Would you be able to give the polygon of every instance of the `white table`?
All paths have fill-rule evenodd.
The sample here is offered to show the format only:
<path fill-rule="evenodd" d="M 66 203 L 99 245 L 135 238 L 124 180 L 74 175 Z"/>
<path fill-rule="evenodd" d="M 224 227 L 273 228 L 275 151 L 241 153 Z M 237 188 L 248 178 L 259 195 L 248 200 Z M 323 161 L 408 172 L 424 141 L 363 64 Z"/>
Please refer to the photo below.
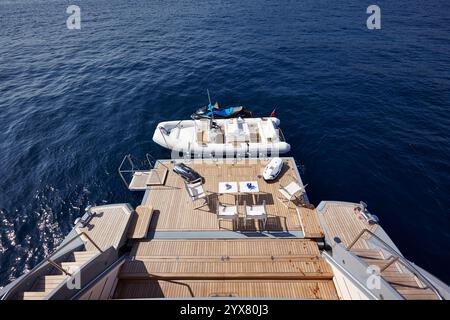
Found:
<path fill-rule="evenodd" d="M 219 182 L 219 186 L 218 188 L 219 192 L 217 193 L 222 194 L 237 194 L 238 192 L 238 186 L 237 182 Z"/>
<path fill-rule="evenodd" d="M 259 194 L 260 190 L 259 189 L 258 182 L 256 181 L 243 181 L 239 182 L 239 192 L 242 193 L 256 194 L 258 202 L 259 202 Z"/>
<path fill-rule="evenodd" d="M 243 182 L 239 182 L 239 191 L 245 193 L 259 193 L 259 189 L 258 182 L 256 181 L 241 181 Z"/>

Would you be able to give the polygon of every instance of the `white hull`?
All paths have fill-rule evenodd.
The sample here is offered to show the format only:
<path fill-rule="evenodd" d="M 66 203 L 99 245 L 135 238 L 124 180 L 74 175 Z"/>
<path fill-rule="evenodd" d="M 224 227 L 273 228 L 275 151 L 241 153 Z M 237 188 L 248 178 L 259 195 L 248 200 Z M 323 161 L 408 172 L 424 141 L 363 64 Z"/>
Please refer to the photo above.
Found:
<path fill-rule="evenodd" d="M 290 145 L 284 141 L 281 131 L 278 127 L 280 121 L 276 118 L 247 118 L 243 119 L 222 119 L 214 120 L 218 127 L 217 129 L 211 128 L 211 120 L 187 120 L 162 122 L 158 124 L 153 136 L 153 141 L 158 144 L 166 148 L 178 153 L 199 155 L 206 157 L 247 156 L 275 155 L 290 152 Z"/>

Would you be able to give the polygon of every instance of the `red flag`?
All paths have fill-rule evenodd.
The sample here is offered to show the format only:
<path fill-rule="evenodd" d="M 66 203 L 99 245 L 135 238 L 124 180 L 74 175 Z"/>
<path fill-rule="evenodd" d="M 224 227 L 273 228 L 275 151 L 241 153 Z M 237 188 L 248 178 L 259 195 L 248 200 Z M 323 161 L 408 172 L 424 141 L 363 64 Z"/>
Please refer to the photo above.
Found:
<path fill-rule="evenodd" d="M 275 110 L 277 109 L 274 109 L 271 113 L 270 117 L 276 117 L 276 113 Z"/>

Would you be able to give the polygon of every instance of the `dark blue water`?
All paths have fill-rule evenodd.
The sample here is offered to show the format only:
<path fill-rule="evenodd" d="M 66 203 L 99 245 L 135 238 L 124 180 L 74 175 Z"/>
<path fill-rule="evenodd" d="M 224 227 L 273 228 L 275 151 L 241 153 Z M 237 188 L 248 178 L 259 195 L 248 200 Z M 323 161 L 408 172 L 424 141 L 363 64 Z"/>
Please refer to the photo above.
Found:
<path fill-rule="evenodd" d="M 141 195 L 132 195 L 123 185 L 116 170 L 124 154 L 131 153 L 140 158 L 148 151 L 157 157 L 168 157 L 169 153 L 151 142 L 151 138 L 157 121 L 188 118 L 193 109 L 207 102 L 206 87 L 222 105 L 242 103 L 262 115 L 268 115 L 275 106 L 287 139 L 293 146 L 292 154 L 304 167 L 303 178 L 309 185 L 308 195 L 316 206 L 320 200 L 366 201 L 405 256 L 450 283 L 450 246 L 450 115 L 450 3 L 446 0 L 377 1 L 382 11 L 382 30 L 370 31 L 365 27 L 367 3 L 357 0 L 335 1 L 263 1 L 216 1 L 212 0 L 160 1 L 84 0 L 62 1 L 0 0 L 0 286 L 31 268 L 60 243 L 86 205 L 121 202 L 138 203 Z M 82 30 L 68 31 L 65 22 L 68 3 L 81 6 Z"/>

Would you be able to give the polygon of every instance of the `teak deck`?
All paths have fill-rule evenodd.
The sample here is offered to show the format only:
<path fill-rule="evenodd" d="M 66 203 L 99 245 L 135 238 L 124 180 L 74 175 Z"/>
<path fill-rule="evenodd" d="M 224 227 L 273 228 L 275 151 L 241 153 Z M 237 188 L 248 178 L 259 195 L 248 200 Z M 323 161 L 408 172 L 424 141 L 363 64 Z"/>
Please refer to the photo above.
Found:
<path fill-rule="evenodd" d="M 203 186 L 208 196 L 208 204 L 202 207 L 203 200 L 193 202 L 187 193 L 182 178 L 173 172 L 174 163 L 170 161 L 157 162 L 168 169 L 164 185 L 149 187 L 139 208 L 152 207 L 153 212 L 147 237 L 139 241 L 134 241 L 129 257 L 120 269 L 118 285 L 115 292 L 114 298 L 213 297 L 307 298 L 338 299 L 333 280 L 332 269 L 321 256 L 315 240 L 325 237 L 315 210 L 293 204 L 288 208 L 278 199 L 280 184 L 286 185 L 295 179 L 302 183 L 293 159 L 284 159 L 285 166 L 278 179 L 272 182 L 262 180 L 262 172 L 269 160 L 258 159 L 228 160 L 203 160 L 183 161 L 204 178 Z M 237 182 L 242 181 L 258 181 L 259 194 L 218 194 L 218 182 Z M 268 218 L 265 230 L 260 230 L 261 226 L 250 221 L 244 226 L 243 204 L 259 204 L 265 201 Z M 215 208 L 218 201 L 233 204 L 236 196 L 239 200 L 239 221 L 234 227 L 230 221 L 222 221 L 220 230 Z M 289 237 L 266 237 L 258 231 L 289 233 Z M 175 235 L 176 239 L 163 239 L 162 234 Z M 195 238 L 200 234 L 205 238 Z M 218 234 L 226 234 L 224 239 Z M 244 232 L 257 232 L 252 234 Z"/>
<path fill-rule="evenodd" d="M 141 205 L 154 207 L 154 215 L 150 229 L 157 231 L 192 231 L 219 230 L 218 220 L 215 213 L 218 196 L 222 202 L 233 202 L 233 195 L 217 195 L 219 182 L 244 181 L 257 181 L 260 191 L 259 195 L 240 194 L 239 199 L 239 205 L 240 217 L 238 223 L 234 230 L 244 231 L 249 230 L 253 231 L 260 230 L 258 225 L 250 222 L 244 228 L 243 213 L 243 202 L 252 203 L 266 201 L 266 208 L 268 212 L 267 231 L 282 231 L 286 232 L 290 230 L 303 231 L 302 224 L 294 206 L 287 208 L 276 198 L 280 196 L 278 190 L 281 184 L 286 185 L 294 179 L 300 180 L 291 160 L 285 160 L 285 167 L 279 179 L 273 182 L 269 183 L 262 179 L 262 172 L 268 160 L 247 160 L 238 161 L 212 160 L 199 162 L 193 161 L 185 163 L 204 176 L 204 187 L 209 195 L 209 206 L 194 209 L 202 204 L 201 201 L 193 202 L 185 191 L 182 179 L 172 171 L 174 164 L 169 162 L 165 162 L 169 170 L 164 186 L 152 186 Z M 314 237 L 321 234 L 320 225 L 317 221 L 308 220 L 303 222 L 305 228 L 310 226 L 313 230 L 310 234 Z M 233 230 L 232 222 L 228 221 L 221 221 L 222 230 Z"/>
<path fill-rule="evenodd" d="M 76 229 L 78 233 L 85 232 L 103 251 L 111 246 L 118 248 L 124 243 L 126 237 L 126 233 L 132 214 L 131 208 L 124 204 L 116 204 L 103 206 L 101 210 L 96 211 L 92 219 L 83 227 L 77 224 Z M 95 246 L 90 241 L 86 240 L 86 250 L 96 250 Z"/>
<path fill-rule="evenodd" d="M 303 256 L 316 256 L 320 254 L 316 243 L 312 241 L 301 239 L 226 239 L 222 240 L 212 239 L 198 240 L 200 239 L 190 240 L 183 239 L 173 240 L 164 240 L 154 239 L 149 241 L 144 241 L 135 243 L 130 254 L 137 258 L 152 256 L 153 257 L 195 257 L 199 256 L 206 257 L 231 257 L 242 257 L 251 256 L 255 257 L 259 256 L 266 257 L 278 256 L 282 257 Z"/>
<path fill-rule="evenodd" d="M 301 225 L 306 239 L 307 238 L 324 238 L 324 233 L 318 219 L 316 210 L 302 207 L 298 207 L 297 210 L 300 217 Z"/>
<path fill-rule="evenodd" d="M 135 213 L 132 218 L 131 224 L 128 231 L 128 238 L 133 239 L 140 239 L 145 238 L 148 232 L 149 227 L 151 220 L 153 212 L 153 208 L 149 207 L 138 206 L 135 211 Z"/>
<path fill-rule="evenodd" d="M 118 299 L 149 298 L 147 297 L 162 298 L 221 297 L 258 298 L 284 298 L 293 299 L 297 298 L 316 299 L 330 299 L 337 300 L 338 298 L 335 287 L 332 280 L 301 280 L 297 281 L 293 280 L 285 281 L 270 280 L 272 281 L 248 280 L 221 281 L 219 280 L 191 280 L 175 281 L 153 280 L 130 280 L 119 282 L 114 298 Z"/>
<path fill-rule="evenodd" d="M 314 241 L 306 239 L 280 239 L 180 240 L 154 240 L 136 242 L 131 251 L 132 258 L 125 262 L 119 274 L 119 282 L 115 298 L 172 297 L 202 297 L 225 296 L 248 297 L 309 298 L 338 299 L 332 279 L 333 274 L 330 266 L 320 257 L 317 245 Z"/>
<path fill-rule="evenodd" d="M 321 209 L 319 215 L 323 220 L 330 239 L 337 237 L 341 240 L 343 245 L 347 247 L 355 240 L 362 230 L 367 229 L 374 232 L 379 225 L 371 225 L 363 218 L 361 214 L 355 211 L 356 205 L 351 203 L 341 202 L 327 202 L 324 208 Z M 371 236 L 366 233 L 355 243 L 354 248 L 365 249 L 369 248 L 365 240 Z"/>

